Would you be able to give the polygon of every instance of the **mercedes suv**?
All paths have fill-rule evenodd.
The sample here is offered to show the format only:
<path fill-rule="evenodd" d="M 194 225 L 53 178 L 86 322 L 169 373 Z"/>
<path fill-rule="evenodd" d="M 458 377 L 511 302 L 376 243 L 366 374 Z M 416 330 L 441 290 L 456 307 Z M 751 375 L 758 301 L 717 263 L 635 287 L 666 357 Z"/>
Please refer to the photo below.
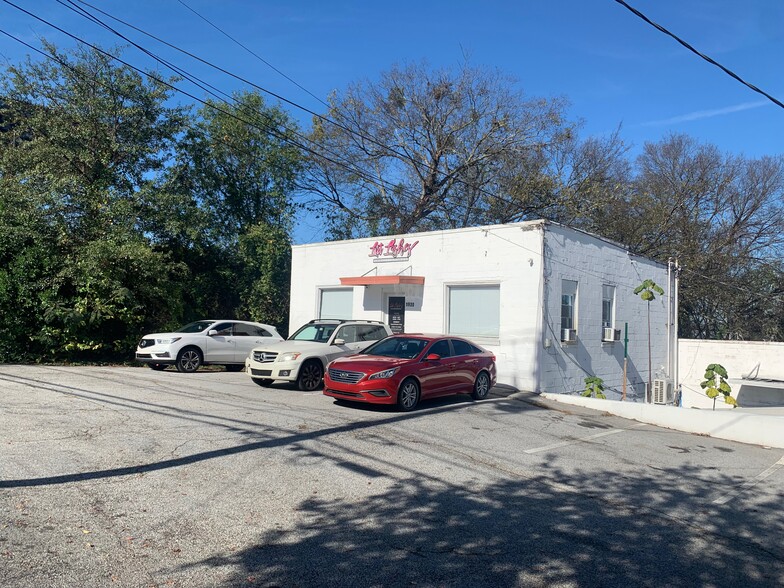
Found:
<path fill-rule="evenodd" d="M 313 391 L 321 386 L 325 368 L 329 362 L 336 358 L 361 352 L 371 344 L 392 334 L 390 329 L 384 322 L 364 320 L 340 320 L 318 319 L 306 323 L 285 341 L 254 347 L 246 362 L 248 375 L 260 386 L 267 386 L 276 380 L 295 382 L 300 390 Z"/>

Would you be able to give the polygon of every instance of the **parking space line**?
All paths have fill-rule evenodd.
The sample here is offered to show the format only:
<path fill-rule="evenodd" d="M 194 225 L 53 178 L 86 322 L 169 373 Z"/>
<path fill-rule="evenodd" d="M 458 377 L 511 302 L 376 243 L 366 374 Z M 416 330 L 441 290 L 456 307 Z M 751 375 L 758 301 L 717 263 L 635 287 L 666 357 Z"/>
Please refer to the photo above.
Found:
<path fill-rule="evenodd" d="M 624 432 L 634 428 L 645 426 L 648 424 L 646 423 L 639 423 L 629 428 L 621 429 L 613 429 L 607 430 L 585 437 L 570 440 L 532 449 L 524 450 L 524 453 L 531 454 L 572 445 L 589 441 L 606 436 Z"/>
<path fill-rule="evenodd" d="M 742 484 L 733 491 L 713 501 L 712 504 L 719 505 L 725 504 L 732 500 L 743 491 L 755 485 L 779 470 L 784 466 L 784 456 L 775 463 L 761 473 Z"/>

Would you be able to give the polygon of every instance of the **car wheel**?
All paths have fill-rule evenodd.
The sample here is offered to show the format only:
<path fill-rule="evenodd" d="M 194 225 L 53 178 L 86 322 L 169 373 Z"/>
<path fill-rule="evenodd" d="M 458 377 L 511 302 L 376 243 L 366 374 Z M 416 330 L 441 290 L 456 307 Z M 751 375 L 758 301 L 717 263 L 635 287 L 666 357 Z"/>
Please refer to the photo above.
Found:
<path fill-rule="evenodd" d="M 486 372 L 482 371 L 477 375 L 471 395 L 474 400 L 480 400 L 484 399 L 488 396 L 490 389 L 490 380 L 489 376 Z"/>
<path fill-rule="evenodd" d="M 314 391 L 321 385 L 323 376 L 323 368 L 320 361 L 316 360 L 308 360 L 301 368 L 297 380 L 297 384 L 300 390 L 307 391 Z"/>
<path fill-rule="evenodd" d="M 242 364 L 227 364 L 226 363 L 225 368 L 227 372 L 239 372 L 244 370 L 245 366 Z"/>
<path fill-rule="evenodd" d="M 201 352 L 198 348 L 192 347 L 187 347 L 180 351 L 177 357 L 176 367 L 179 372 L 186 373 L 192 373 L 198 370 L 203 361 Z"/>
<path fill-rule="evenodd" d="M 150 363 L 146 365 L 148 365 L 150 369 L 152 369 L 156 371 L 160 371 L 164 370 L 168 367 L 167 364 L 151 363 Z"/>
<path fill-rule="evenodd" d="M 397 400 L 398 407 L 403 411 L 409 411 L 414 409 L 418 405 L 420 394 L 420 387 L 416 380 L 412 379 L 406 379 L 401 385 L 398 391 Z"/>
<path fill-rule="evenodd" d="M 270 386 L 273 382 L 273 380 L 271 379 L 266 379 L 252 378 L 252 381 L 256 384 L 262 387 L 266 387 Z"/>

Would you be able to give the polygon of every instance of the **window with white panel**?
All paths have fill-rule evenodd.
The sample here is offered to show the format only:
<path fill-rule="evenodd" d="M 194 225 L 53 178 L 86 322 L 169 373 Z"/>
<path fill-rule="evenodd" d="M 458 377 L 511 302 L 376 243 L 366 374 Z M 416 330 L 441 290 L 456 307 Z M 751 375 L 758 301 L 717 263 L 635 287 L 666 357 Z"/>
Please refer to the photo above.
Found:
<path fill-rule="evenodd" d="M 470 337 L 481 337 L 498 338 L 500 330 L 500 285 L 495 284 L 487 285 L 460 285 L 448 286 L 448 323 L 447 330 L 448 334 Z"/>
<path fill-rule="evenodd" d="M 320 319 L 351 319 L 353 312 L 353 288 L 321 289 L 320 293 L 319 316 Z"/>

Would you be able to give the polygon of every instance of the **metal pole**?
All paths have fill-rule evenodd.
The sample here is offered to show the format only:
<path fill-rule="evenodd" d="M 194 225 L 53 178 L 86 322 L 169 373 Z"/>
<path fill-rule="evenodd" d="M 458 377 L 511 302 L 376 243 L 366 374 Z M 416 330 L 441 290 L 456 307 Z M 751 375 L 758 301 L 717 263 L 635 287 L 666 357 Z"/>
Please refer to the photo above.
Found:
<path fill-rule="evenodd" d="M 667 271 L 668 275 L 667 290 L 668 288 L 667 297 L 667 327 L 666 332 L 667 336 L 666 351 L 666 373 L 668 378 L 672 377 L 671 367 L 672 347 L 671 341 L 672 337 L 672 300 L 672 258 L 668 258 Z"/>
<path fill-rule="evenodd" d="M 628 322 L 625 323 L 624 346 L 624 357 L 623 378 L 622 397 L 622 401 L 626 401 L 627 375 L 627 361 L 628 339 Z"/>
<path fill-rule="evenodd" d="M 673 385 L 678 394 L 679 406 L 682 406 L 682 392 L 679 379 L 679 291 L 679 263 L 676 257 L 675 262 L 674 287 L 674 341 L 675 345 L 674 352 L 674 380 Z"/>

